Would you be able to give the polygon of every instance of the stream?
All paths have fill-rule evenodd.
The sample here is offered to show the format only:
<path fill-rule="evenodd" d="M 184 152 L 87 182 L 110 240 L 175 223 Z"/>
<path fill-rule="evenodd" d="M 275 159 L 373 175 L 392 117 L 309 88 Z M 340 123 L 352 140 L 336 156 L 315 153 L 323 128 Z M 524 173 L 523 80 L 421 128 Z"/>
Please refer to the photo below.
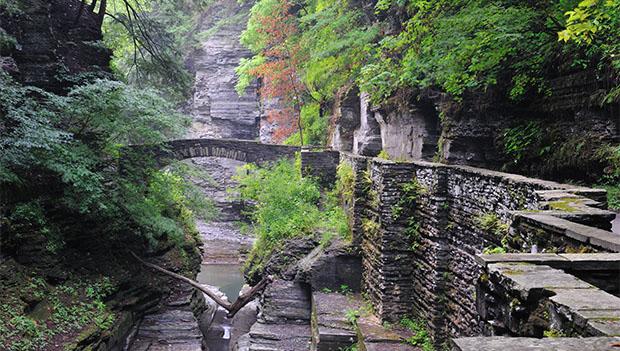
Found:
<path fill-rule="evenodd" d="M 197 220 L 196 225 L 202 240 L 202 263 L 196 279 L 199 283 L 215 287 L 221 291 L 231 303 L 235 301 L 245 283 L 241 270 L 244 257 L 242 253 L 248 251 L 252 244 L 251 236 L 241 233 L 238 222 L 241 218 L 239 207 L 231 198 L 227 189 L 235 185 L 231 178 L 243 163 L 235 160 L 216 158 L 195 158 L 187 161 L 209 174 L 211 179 L 190 179 L 201 188 L 205 196 L 213 200 L 218 210 L 215 220 L 209 222 Z M 226 318 L 226 311 L 218 306 L 207 332 L 201 331 L 198 321 L 192 312 L 191 288 L 179 282 L 173 288 L 174 293 L 163 302 L 163 306 L 153 314 L 146 315 L 130 336 L 130 341 L 126 350 L 133 351 L 155 351 L 164 350 L 187 351 L 228 351 L 232 339 L 236 334 L 230 319 Z M 248 320 L 254 317 L 248 316 Z"/>

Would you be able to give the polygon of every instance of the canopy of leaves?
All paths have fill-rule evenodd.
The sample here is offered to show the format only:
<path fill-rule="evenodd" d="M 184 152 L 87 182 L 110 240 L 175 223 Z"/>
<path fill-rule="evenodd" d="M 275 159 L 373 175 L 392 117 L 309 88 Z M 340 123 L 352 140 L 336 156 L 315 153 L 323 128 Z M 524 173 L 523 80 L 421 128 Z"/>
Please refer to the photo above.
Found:
<path fill-rule="evenodd" d="M 373 103 L 381 104 L 401 91 L 429 90 L 446 94 L 459 101 L 466 94 L 486 92 L 491 87 L 515 101 L 534 96 L 543 96 L 549 93 L 547 82 L 558 75 L 584 69 L 605 70 L 612 66 L 618 69 L 619 45 L 617 31 L 620 21 L 620 0 L 560 0 L 540 2 L 535 1 L 445 0 L 379 0 L 369 12 L 369 2 L 351 3 L 345 0 L 307 0 L 299 2 L 284 0 L 259 0 L 254 7 L 241 41 L 255 53 L 255 57 L 243 61 L 238 71 L 241 91 L 254 77 L 265 80 L 288 69 L 289 84 L 269 92 L 269 98 L 281 98 L 295 90 L 294 99 L 283 98 L 296 104 L 295 114 L 299 116 L 303 105 L 318 103 L 323 107 L 334 99 L 337 91 L 355 84 L 370 95 Z M 610 90 L 605 102 L 610 102 L 620 96 L 620 88 Z M 272 20 L 285 26 L 264 26 Z M 279 50 L 286 54 L 272 55 Z"/>
<path fill-rule="evenodd" d="M 112 0 L 107 7 L 108 15 L 103 23 L 104 41 L 114 52 L 112 67 L 122 78 L 133 84 L 144 87 L 154 87 L 165 93 L 173 101 L 182 102 L 191 89 L 192 80 L 185 66 L 185 61 L 199 41 L 198 19 L 203 10 L 210 4 L 211 0 L 184 0 L 180 1 L 164 0 Z"/>
<path fill-rule="evenodd" d="M 179 172 L 152 169 L 134 173 L 121 174 L 116 166 L 119 160 L 121 147 L 131 143 L 156 143 L 181 134 L 189 120 L 175 112 L 172 105 L 152 90 L 133 88 L 122 83 L 102 80 L 73 88 L 67 96 L 54 95 L 35 88 L 21 86 L 4 74 L 0 74 L 0 99 L 3 103 L 0 107 L 0 187 L 11 195 L 11 205 L 4 209 L 9 230 L 3 233 L 3 239 L 19 246 L 19 238 L 28 235 L 42 235 L 55 242 L 62 242 L 64 235 L 74 230 L 83 230 L 84 223 L 91 223 L 91 235 L 103 235 L 109 238 L 131 234 L 141 234 L 143 238 L 155 245 L 158 239 L 173 239 L 180 243 L 193 227 L 193 212 L 211 206 L 195 196 L 195 190 L 183 181 Z M 62 218 L 73 216 L 81 219 L 75 228 L 65 225 Z M 20 211 L 20 209 L 35 207 L 36 211 Z"/>

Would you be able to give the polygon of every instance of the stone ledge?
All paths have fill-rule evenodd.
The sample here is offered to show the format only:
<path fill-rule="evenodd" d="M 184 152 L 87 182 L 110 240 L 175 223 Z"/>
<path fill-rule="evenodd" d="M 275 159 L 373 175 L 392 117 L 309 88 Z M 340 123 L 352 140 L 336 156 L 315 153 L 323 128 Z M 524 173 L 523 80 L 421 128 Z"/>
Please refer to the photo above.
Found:
<path fill-rule="evenodd" d="M 607 231 L 593 227 L 573 222 L 544 213 L 536 213 L 520 211 L 516 211 L 512 213 L 515 222 L 519 221 L 523 221 L 533 226 L 539 227 L 544 230 L 548 230 L 586 244 L 605 250 L 613 252 L 620 252 L 620 235 Z"/>
<path fill-rule="evenodd" d="M 359 311 L 362 305 L 361 298 L 357 295 L 345 295 L 337 293 L 327 293 L 314 291 L 312 297 L 313 307 L 312 324 L 314 344 L 316 344 L 316 350 L 321 351 L 335 351 L 347 348 L 357 342 L 357 335 L 354 327 L 347 318 L 347 311 Z"/>
<path fill-rule="evenodd" d="M 490 264 L 496 263 L 521 262 L 548 266 L 559 269 L 567 269 L 579 271 L 584 271 L 591 270 L 602 271 L 607 270 L 620 271 L 620 253 L 597 253 L 575 254 L 565 254 L 543 253 L 539 254 L 517 253 L 507 253 L 505 254 L 482 254 L 476 256 L 476 261 L 483 266 L 486 267 Z"/>
<path fill-rule="evenodd" d="M 620 344 L 620 338 L 606 337 L 578 338 L 546 338 L 542 339 L 530 338 L 488 337 L 470 337 L 453 339 L 453 344 L 452 351 L 554 351 L 583 351 L 587 350 L 608 351 L 617 351 Z"/>
<path fill-rule="evenodd" d="M 572 321 L 576 327 L 583 329 L 586 335 L 615 336 L 620 336 L 620 298 L 599 289 L 571 275 L 547 266 L 524 263 L 494 263 L 488 265 L 489 275 L 499 279 L 501 285 L 508 290 L 515 291 L 522 301 L 528 301 L 533 294 L 548 297 L 549 307 L 552 312 L 552 317 L 558 321 Z"/>

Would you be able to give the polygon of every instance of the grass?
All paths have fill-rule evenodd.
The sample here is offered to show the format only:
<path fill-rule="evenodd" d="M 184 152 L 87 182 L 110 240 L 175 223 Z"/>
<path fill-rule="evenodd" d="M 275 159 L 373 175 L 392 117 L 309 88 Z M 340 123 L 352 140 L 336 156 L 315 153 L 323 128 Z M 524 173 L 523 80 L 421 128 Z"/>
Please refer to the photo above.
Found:
<path fill-rule="evenodd" d="M 400 325 L 410 330 L 414 335 L 411 337 L 405 340 L 407 344 L 420 347 L 424 351 L 436 351 L 427 328 L 424 322 L 410 319 L 411 318 L 404 318 L 400 321 Z"/>

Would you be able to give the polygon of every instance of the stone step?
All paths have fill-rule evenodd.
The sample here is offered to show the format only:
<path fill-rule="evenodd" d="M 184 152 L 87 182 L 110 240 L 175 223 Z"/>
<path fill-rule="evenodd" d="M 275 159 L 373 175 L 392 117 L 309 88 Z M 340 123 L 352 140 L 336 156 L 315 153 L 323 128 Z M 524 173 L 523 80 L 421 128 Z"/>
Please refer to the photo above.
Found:
<path fill-rule="evenodd" d="M 415 335 L 410 331 L 397 325 L 393 325 L 388 327 L 383 325 L 377 316 L 369 314 L 360 316 L 357 321 L 358 347 L 359 351 L 421 351 L 421 348 L 406 344 L 405 341 Z"/>
<path fill-rule="evenodd" d="M 265 323 L 290 324 L 309 324 L 310 319 L 311 303 L 310 294 L 307 287 L 297 282 L 281 280 L 276 280 L 268 286 L 263 294 L 262 307 L 259 320 Z"/>
<path fill-rule="evenodd" d="M 609 351 L 614 351 L 620 349 L 620 337 L 566 338 L 542 338 L 544 339 L 530 338 L 496 337 L 470 337 L 468 338 L 458 338 L 453 340 L 453 344 L 452 351 L 555 351 L 559 350 L 566 351 L 582 351 L 586 350 Z"/>
<path fill-rule="evenodd" d="M 345 295 L 337 293 L 329 293 L 317 291 L 312 293 L 312 327 L 313 339 L 312 350 L 317 351 L 337 351 L 351 346 L 357 342 L 357 336 L 355 328 L 347 318 L 347 313 L 360 310 L 363 304 L 359 295 Z"/>
<path fill-rule="evenodd" d="M 249 334 L 250 340 L 249 351 L 301 351 L 310 349 L 311 341 L 311 334 L 310 325 L 282 324 L 269 324 L 258 322 L 252 326 Z"/>

